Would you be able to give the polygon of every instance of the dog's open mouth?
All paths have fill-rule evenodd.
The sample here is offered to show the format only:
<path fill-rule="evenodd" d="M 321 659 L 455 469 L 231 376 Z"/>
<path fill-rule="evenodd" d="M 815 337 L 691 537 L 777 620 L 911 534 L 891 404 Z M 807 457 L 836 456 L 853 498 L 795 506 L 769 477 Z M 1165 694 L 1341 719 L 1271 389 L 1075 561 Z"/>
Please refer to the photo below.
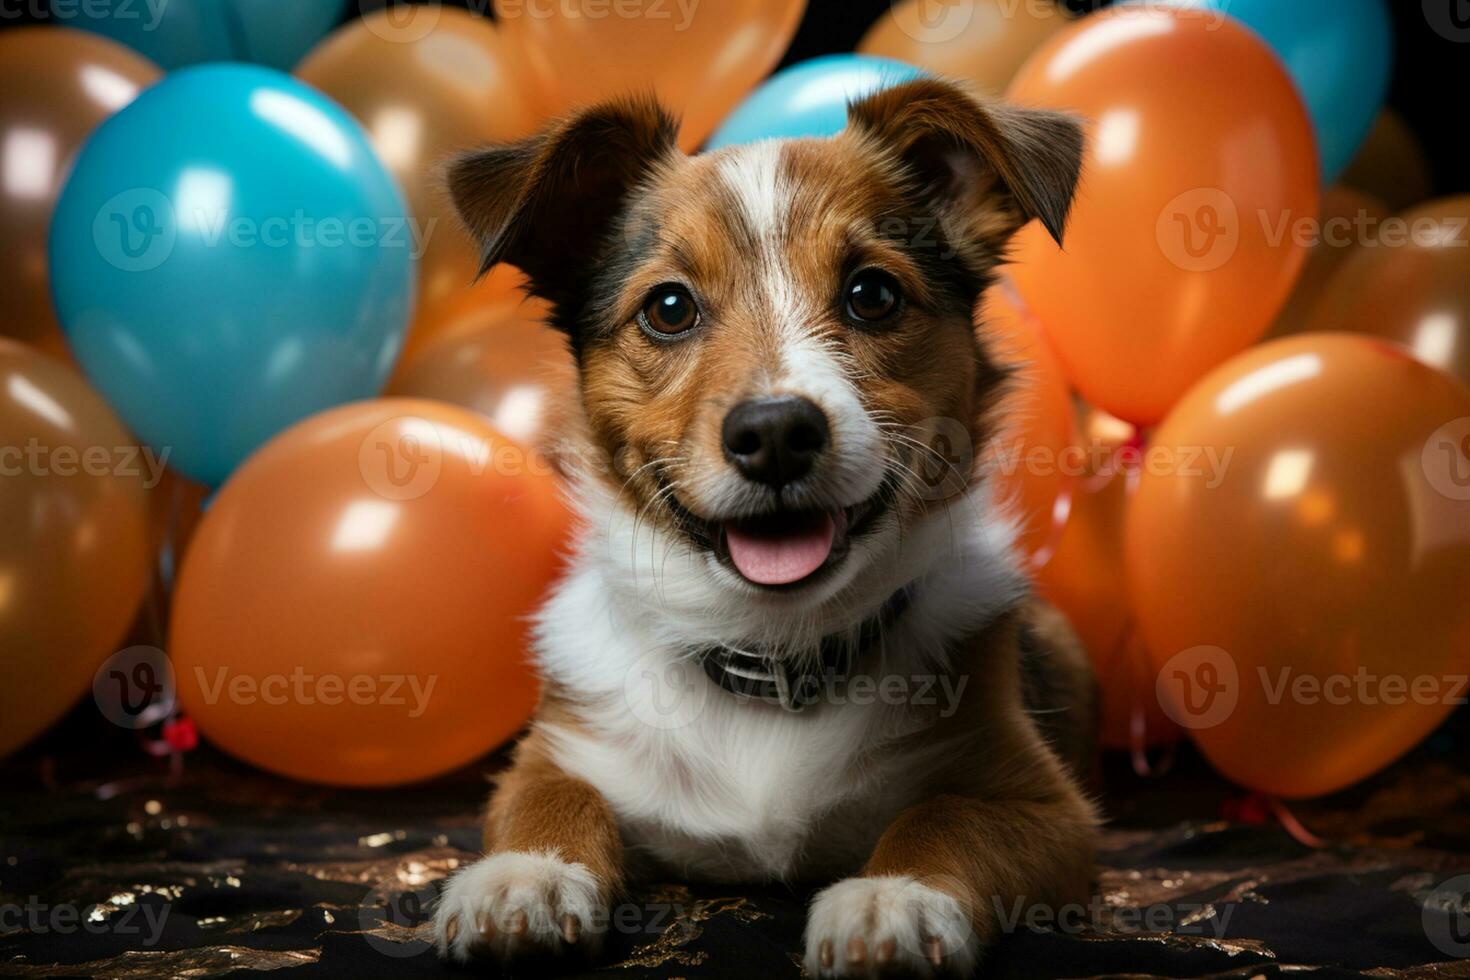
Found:
<path fill-rule="evenodd" d="M 851 540 L 869 530 L 886 510 L 893 493 L 892 481 L 888 480 L 866 501 L 846 507 L 823 509 L 781 509 L 759 515 L 725 519 L 705 519 L 693 513 L 670 491 L 663 498 L 682 530 L 699 546 L 711 550 L 718 560 L 753 585 L 771 589 L 795 589 L 810 583 L 841 562 L 849 551 Z"/>
<path fill-rule="evenodd" d="M 751 584 L 770 589 L 795 589 L 810 583 L 840 563 L 850 550 L 851 539 L 867 530 L 884 510 L 885 495 L 881 492 L 868 500 L 853 506 L 832 509 L 784 510 L 753 517 L 708 522 L 708 539 L 717 558 Z"/>
<path fill-rule="evenodd" d="M 815 511 L 783 512 L 752 519 L 722 522 L 723 555 L 738 573 L 750 583 L 765 586 L 789 586 L 807 579 L 826 566 L 836 552 L 845 550 L 847 543 L 848 518 L 844 509 L 833 512 Z"/>

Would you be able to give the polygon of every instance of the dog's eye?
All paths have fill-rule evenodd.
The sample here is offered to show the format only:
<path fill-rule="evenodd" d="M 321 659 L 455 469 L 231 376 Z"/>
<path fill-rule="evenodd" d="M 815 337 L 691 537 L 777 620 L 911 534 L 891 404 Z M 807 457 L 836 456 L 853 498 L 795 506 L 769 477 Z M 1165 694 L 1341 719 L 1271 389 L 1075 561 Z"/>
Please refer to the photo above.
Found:
<path fill-rule="evenodd" d="M 644 306 L 642 313 L 645 324 L 656 333 L 667 335 L 682 334 L 695 326 L 699 318 L 698 306 L 685 288 L 675 285 L 665 285 L 655 289 Z"/>
<path fill-rule="evenodd" d="M 892 316 L 897 310 L 901 301 L 899 287 L 895 279 L 887 273 L 875 268 L 857 272 L 850 281 L 847 292 L 847 312 L 853 319 L 866 322 L 882 321 Z"/>

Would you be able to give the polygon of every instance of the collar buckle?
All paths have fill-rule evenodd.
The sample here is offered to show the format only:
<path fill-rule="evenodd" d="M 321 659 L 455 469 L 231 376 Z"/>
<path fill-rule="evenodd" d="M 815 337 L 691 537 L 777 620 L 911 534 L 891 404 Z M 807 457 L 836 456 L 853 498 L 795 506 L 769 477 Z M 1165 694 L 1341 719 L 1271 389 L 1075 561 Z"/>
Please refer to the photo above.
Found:
<path fill-rule="evenodd" d="M 911 604 L 911 588 L 905 586 L 888 599 L 877 614 L 862 624 L 855 645 L 845 636 L 828 636 L 821 641 L 819 663 L 813 668 L 801 668 L 795 659 L 723 645 L 712 646 L 700 652 L 698 658 L 707 676 L 719 687 L 743 700 L 756 700 L 779 705 L 789 712 L 800 712 L 818 701 L 827 687 L 847 679 L 857 661 L 882 639 L 884 631 L 893 625 Z"/>

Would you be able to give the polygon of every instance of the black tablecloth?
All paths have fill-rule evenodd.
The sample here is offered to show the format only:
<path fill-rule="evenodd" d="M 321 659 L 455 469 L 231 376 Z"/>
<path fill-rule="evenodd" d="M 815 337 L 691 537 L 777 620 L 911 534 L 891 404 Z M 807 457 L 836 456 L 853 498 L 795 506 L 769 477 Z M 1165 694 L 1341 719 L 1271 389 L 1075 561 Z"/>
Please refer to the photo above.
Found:
<path fill-rule="evenodd" d="M 480 809 L 494 758 L 431 784 L 380 792 L 330 790 L 274 779 L 204 748 L 188 754 L 177 780 L 127 739 L 89 719 L 72 718 L 63 729 L 0 767 L 0 974 L 17 976 L 210 977 L 270 970 L 285 978 L 463 976 L 438 962 L 423 939 L 426 908 L 445 873 L 476 856 Z M 1313 966 L 1312 977 L 1470 977 L 1470 936 L 1443 931 L 1467 923 L 1425 912 L 1426 897 L 1470 867 L 1470 729 L 1463 712 L 1413 756 L 1348 794 L 1292 808 L 1304 824 L 1333 843 L 1317 850 L 1294 841 L 1275 819 L 1225 819 L 1257 812 L 1186 748 L 1168 774 L 1143 780 L 1118 758 L 1104 762 L 1098 788 L 1110 821 L 1102 839 L 1098 901 L 1060 930 L 1014 929 L 985 960 L 983 975 L 995 977 L 1285 976 Z M 788 888 L 690 888 L 671 882 L 639 889 L 610 935 L 604 958 L 594 964 L 550 964 L 571 975 L 631 978 L 798 977 L 805 892 Z M 543 963 L 520 973 L 541 975 Z"/>

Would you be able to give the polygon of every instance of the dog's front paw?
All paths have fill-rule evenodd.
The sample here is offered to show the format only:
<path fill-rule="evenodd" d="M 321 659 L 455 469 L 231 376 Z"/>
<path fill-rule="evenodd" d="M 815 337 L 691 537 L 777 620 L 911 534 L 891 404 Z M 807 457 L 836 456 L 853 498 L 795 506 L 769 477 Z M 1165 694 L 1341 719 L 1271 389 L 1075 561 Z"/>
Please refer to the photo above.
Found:
<path fill-rule="evenodd" d="M 844 879 L 819 893 L 812 902 L 806 930 L 805 968 L 809 975 L 824 977 L 873 976 L 891 972 L 924 976 L 942 973 L 969 975 L 978 959 L 979 943 L 965 909 L 956 898 L 906 875 Z"/>
<path fill-rule="evenodd" d="M 441 956 L 463 964 L 482 954 L 504 960 L 532 953 L 561 953 L 576 949 L 592 953 L 600 941 L 606 906 L 597 879 L 584 864 L 566 862 L 550 853 L 503 852 L 485 857 L 451 877 L 435 911 L 434 925 L 435 941 Z"/>

